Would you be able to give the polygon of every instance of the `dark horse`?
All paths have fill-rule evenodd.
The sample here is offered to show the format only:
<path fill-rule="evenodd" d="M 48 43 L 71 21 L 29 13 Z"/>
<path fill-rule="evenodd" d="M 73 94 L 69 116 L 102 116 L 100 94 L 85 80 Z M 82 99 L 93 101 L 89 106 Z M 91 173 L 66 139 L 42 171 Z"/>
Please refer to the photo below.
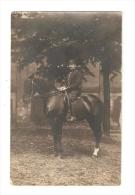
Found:
<path fill-rule="evenodd" d="M 28 96 L 33 95 L 37 92 L 40 94 L 43 99 L 45 107 L 45 111 L 48 117 L 50 126 L 51 126 L 53 136 L 54 144 L 54 149 L 55 155 L 61 155 L 62 153 L 62 146 L 61 142 L 62 138 L 62 128 L 67 116 L 69 104 L 69 97 L 66 91 L 64 92 L 60 92 L 57 88 L 56 90 L 55 85 L 50 85 L 50 81 L 52 83 L 52 79 L 51 81 L 42 78 L 42 79 L 34 81 L 29 79 L 28 78 L 25 82 L 25 86 L 27 82 L 27 90 L 25 89 L 26 87 L 24 87 L 24 100 L 28 99 Z M 86 120 L 93 131 L 95 139 L 96 145 L 95 143 L 95 148 L 93 154 L 94 156 L 98 156 L 100 140 L 101 140 L 101 133 L 102 135 L 101 127 L 103 115 L 103 104 L 99 98 L 97 96 L 93 95 L 86 95 L 84 94 L 72 103 L 72 107 L 75 115 L 78 121 L 81 120 Z"/>

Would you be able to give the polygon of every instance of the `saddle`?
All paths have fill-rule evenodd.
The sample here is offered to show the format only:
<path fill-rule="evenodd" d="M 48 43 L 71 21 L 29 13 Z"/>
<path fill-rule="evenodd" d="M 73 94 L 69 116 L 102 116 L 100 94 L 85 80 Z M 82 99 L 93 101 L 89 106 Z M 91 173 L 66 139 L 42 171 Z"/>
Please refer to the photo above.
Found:
<path fill-rule="evenodd" d="M 91 107 L 90 103 L 88 103 L 87 99 L 87 95 L 82 95 L 77 97 L 73 97 L 72 95 L 72 97 L 68 94 L 66 94 L 64 98 L 65 105 L 66 104 L 67 104 L 69 112 L 70 112 L 74 115 L 75 114 L 76 116 L 77 109 L 76 108 L 78 104 L 81 108 L 82 106 L 82 110 L 84 108 L 89 112 L 91 111 Z M 76 111 L 74 111 L 75 109 Z"/>

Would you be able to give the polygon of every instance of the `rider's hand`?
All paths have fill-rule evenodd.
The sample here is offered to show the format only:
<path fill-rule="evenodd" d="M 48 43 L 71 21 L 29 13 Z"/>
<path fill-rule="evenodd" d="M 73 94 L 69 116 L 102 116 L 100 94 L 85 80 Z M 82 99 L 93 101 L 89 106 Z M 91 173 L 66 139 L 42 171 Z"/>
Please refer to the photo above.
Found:
<path fill-rule="evenodd" d="M 60 91 L 65 91 L 67 89 L 64 85 L 64 87 L 62 87 L 61 86 Z"/>

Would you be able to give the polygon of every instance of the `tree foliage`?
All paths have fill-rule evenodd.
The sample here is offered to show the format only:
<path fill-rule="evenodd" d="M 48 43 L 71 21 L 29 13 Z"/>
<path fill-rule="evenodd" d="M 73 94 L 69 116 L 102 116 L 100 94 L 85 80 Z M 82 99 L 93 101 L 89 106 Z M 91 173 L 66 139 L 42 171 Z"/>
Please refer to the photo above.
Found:
<path fill-rule="evenodd" d="M 121 14 L 118 12 L 112 13 L 114 12 L 77 12 L 79 13 L 73 12 L 71 13 L 67 12 L 63 13 L 63 12 L 56 13 L 52 12 L 12 12 L 12 51 L 14 55 L 12 59 L 17 62 L 18 66 L 22 68 L 30 63 L 40 59 L 44 55 L 47 53 L 49 62 L 50 64 L 57 65 L 65 64 L 71 58 L 75 58 L 78 64 L 82 66 L 87 59 L 91 57 L 101 62 L 102 66 L 108 67 L 110 72 L 116 69 L 120 69 L 121 65 Z"/>

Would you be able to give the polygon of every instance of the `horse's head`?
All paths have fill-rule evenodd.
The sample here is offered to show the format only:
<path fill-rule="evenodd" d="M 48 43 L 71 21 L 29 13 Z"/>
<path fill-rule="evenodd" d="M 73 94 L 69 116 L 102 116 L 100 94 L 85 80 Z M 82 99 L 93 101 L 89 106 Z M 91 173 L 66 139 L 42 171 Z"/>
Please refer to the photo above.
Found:
<path fill-rule="evenodd" d="M 32 96 L 36 94 L 36 93 L 42 96 L 46 95 L 46 93 L 47 93 L 55 88 L 54 80 L 52 79 L 45 78 L 41 76 L 37 76 L 31 79 L 26 79 L 24 82 L 24 91 L 23 100 L 24 102 L 28 102 Z"/>

